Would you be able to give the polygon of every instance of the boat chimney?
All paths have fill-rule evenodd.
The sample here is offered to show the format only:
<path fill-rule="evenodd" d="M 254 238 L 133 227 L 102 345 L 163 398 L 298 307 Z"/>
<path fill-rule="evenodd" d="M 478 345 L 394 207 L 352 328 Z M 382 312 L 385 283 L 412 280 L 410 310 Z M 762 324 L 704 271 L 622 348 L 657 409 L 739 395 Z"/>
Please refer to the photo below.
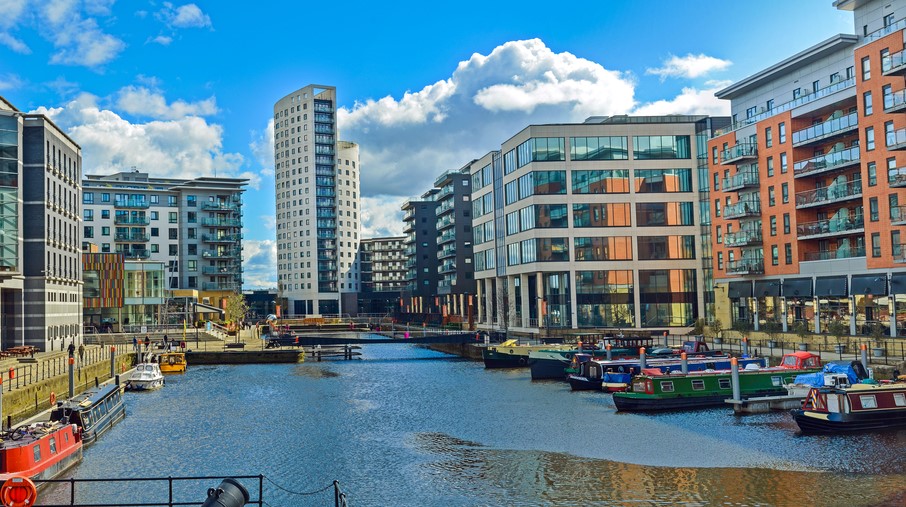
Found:
<path fill-rule="evenodd" d="M 860 345 L 861 353 L 861 362 L 866 372 L 868 371 L 868 359 L 867 346 L 864 342 Z"/>
<path fill-rule="evenodd" d="M 681 356 L 681 370 L 683 374 L 687 374 L 688 372 L 688 366 L 687 353 L 682 351 Z"/>
<path fill-rule="evenodd" d="M 640 369 L 643 370 L 646 368 L 646 352 L 644 347 L 640 347 L 639 351 Z"/>
<path fill-rule="evenodd" d="M 612 361 L 612 346 L 609 342 L 605 347 L 606 351 L 606 357 L 608 361 Z"/>

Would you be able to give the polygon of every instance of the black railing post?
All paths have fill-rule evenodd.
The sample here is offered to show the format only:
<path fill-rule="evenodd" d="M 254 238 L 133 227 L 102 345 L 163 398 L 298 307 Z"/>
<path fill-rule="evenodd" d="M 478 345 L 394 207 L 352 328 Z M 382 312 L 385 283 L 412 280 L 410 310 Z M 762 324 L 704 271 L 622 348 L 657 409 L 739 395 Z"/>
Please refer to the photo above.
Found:
<path fill-rule="evenodd" d="M 335 507 L 339 507 L 340 505 L 340 496 L 339 481 L 334 479 L 333 483 L 334 487 L 335 499 Z"/>
<path fill-rule="evenodd" d="M 75 480 L 74 478 L 70 478 L 70 505 L 75 505 Z"/>
<path fill-rule="evenodd" d="M 169 496 L 168 505 L 171 507 L 173 506 L 173 480 L 172 476 L 168 476 L 168 482 Z"/>
<path fill-rule="evenodd" d="M 263 507 L 264 502 L 263 495 L 263 482 L 264 478 L 263 474 L 258 476 L 259 482 L 259 499 L 258 503 L 259 507 Z"/>

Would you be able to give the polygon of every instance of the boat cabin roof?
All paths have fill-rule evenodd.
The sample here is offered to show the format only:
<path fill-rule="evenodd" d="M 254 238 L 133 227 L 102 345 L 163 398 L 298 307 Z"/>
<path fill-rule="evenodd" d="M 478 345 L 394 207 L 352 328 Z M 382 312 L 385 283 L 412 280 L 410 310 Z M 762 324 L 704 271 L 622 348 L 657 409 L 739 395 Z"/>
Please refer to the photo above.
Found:
<path fill-rule="evenodd" d="M 112 384 L 107 384 L 80 394 L 69 400 L 70 405 L 75 405 L 86 408 L 94 405 L 99 401 L 104 399 L 119 388 L 119 386 Z"/>

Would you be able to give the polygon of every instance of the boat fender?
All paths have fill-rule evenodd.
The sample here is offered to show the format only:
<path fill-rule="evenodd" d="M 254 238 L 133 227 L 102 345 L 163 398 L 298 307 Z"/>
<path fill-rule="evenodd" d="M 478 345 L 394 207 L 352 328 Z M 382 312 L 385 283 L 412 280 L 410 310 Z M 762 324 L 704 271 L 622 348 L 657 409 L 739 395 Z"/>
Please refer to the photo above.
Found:
<path fill-rule="evenodd" d="M 24 507 L 33 505 L 37 497 L 37 490 L 33 482 L 28 477 L 12 477 L 5 481 L 0 489 L 0 501 L 3 501 L 3 506 L 14 507 Z"/>
<path fill-rule="evenodd" d="M 51 406 L 55 406 L 56 404 L 56 396 L 54 392 L 51 392 L 49 396 L 49 402 Z"/>

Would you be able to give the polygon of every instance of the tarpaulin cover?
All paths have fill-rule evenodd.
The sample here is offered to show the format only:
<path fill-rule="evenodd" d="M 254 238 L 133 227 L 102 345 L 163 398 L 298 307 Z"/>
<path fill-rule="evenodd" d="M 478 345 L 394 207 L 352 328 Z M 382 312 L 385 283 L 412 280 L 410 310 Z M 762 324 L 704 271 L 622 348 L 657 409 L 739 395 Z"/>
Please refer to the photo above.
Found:
<path fill-rule="evenodd" d="M 809 385 L 813 387 L 822 387 L 824 384 L 824 375 L 828 373 L 846 373 L 850 384 L 854 384 L 858 383 L 858 378 L 851 366 L 832 363 L 828 363 L 821 372 L 797 375 L 793 383 Z"/>
<path fill-rule="evenodd" d="M 623 373 L 613 373 L 609 372 L 604 374 L 603 382 L 608 383 L 626 383 L 628 384 L 631 380 L 631 374 Z"/>

